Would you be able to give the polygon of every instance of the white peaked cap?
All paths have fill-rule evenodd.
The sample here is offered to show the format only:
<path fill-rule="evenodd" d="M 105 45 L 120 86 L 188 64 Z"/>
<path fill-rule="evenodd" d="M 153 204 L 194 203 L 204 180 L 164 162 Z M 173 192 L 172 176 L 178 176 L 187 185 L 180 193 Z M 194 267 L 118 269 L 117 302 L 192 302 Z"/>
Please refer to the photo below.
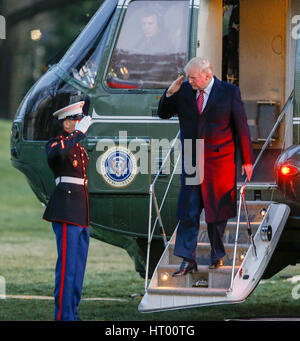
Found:
<path fill-rule="evenodd" d="M 67 118 L 68 116 L 79 115 L 83 113 L 82 109 L 85 103 L 84 101 L 80 101 L 80 102 L 75 103 L 60 109 L 57 111 L 53 113 L 53 116 L 58 118 L 58 120 L 61 120 Z"/>

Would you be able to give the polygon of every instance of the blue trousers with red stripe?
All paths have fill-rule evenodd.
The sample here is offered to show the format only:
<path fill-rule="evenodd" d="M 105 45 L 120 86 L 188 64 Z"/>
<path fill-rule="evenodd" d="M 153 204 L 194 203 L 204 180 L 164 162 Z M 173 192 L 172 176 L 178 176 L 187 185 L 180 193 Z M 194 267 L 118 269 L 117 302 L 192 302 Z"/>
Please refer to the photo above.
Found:
<path fill-rule="evenodd" d="M 57 250 L 58 255 L 55 273 L 55 287 L 54 291 L 55 305 L 55 315 L 53 319 L 63 321 L 73 321 L 78 319 L 78 306 L 81 298 L 81 294 L 87 258 L 89 243 L 89 229 L 75 225 L 65 223 L 51 222 L 56 236 Z"/>

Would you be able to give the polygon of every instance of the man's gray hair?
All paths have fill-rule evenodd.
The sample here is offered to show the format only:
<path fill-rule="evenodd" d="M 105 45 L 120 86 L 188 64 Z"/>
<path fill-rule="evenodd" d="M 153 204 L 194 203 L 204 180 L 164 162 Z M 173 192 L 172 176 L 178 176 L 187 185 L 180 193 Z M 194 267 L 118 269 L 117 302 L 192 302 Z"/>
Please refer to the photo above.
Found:
<path fill-rule="evenodd" d="M 212 64 L 206 59 L 199 57 L 194 57 L 188 62 L 184 68 L 184 72 L 187 74 L 188 73 L 190 69 L 198 69 L 201 73 L 203 72 L 213 75 L 214 71 L 213 70 Z"/>

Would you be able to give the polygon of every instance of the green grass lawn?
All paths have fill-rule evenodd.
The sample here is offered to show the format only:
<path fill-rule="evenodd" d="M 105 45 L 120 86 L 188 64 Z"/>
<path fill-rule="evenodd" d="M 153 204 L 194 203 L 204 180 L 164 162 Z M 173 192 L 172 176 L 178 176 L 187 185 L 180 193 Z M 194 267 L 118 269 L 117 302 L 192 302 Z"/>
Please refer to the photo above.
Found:
<path fill-rule="evenodd" d="M 133 263 L 127 254 L 125 250 L 91 239 L 82 297 L 79 313 L 82 320 L 97 321 L 194 321 L 221 320 L 237 317 L 271 315 L 300 316 L 300 300 L 292 299 L 292 289 L 296 286 L 282 278 L 283 275 L 300 275 L 300 266 L 289 267 L 269 280 L 263 281 L 245 303 L 233 305 L 224 305 L 150 314 L 142 314 L 138 312 L 138 305 L 144 289 L 144 280 L 135 272 Z M 32 192 L 23 175 L 11 166 L 9 141 L 10 135 L 11 122 L 0 120 L 0 172 L 1 176 L 0 197 L 0 274 L 6 281 L 6 296 L 26 295 L 39 296 L 53 296 L 54 272 L 56 258 L 56 246 L 51 224 L 41 219 L 44 209 Z M 12 298 L 0 299 L 0 321 L 53 321 L 54 309 L 53 300 L 43 300 Z M 104 300 L 90 301 L 86 298 L 122 299 L 120 301 L 112 300 Z"/>

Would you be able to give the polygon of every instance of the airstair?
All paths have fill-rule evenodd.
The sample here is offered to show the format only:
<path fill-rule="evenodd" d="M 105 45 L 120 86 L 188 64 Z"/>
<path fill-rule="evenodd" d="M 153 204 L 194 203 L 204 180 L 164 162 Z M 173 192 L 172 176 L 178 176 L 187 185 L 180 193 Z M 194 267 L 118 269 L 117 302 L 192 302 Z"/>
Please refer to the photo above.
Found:
<path fill-rule="evenodd" d="M 150 187 L 149 223 L 148 230 L 148 246 L 145 285 L 145 293 L 139 306 L 139 312 L 149 312 L 180 309 L 211 305 L 243 302 L 248 297 L 258 284 L 272 256 L 288 218 L 290 209 L 287 205 L 270 201 L 245 201 L 245 189 L 247 180 L 239 186 L 240 192 L 237 217 L 228 221 L 223 240 L 226 253 L 222 267 L 212 270 L 208 268 L 210 261 L 210 245 L 206 229 L 205 216 L 201 214 L 196 252 L 197 272 L 180 277 L 172 277 L 173 273 L 179 269 L 182 259 L 173 255 L 176 237 L 177 226 L 169 241 L 167 240 L 160 213 L 165 201 L 179 158 L 177 160 L 165 194 L 159 208 L 155 192 L 155 184 L 166 160 L 170 157 L 171 151 L 179 135 L 179 131 L 159 171 Z M 148 279 L 151 240 L 157 223 L 159 224 L 165 245 L 165 249 L 157 265 L 149 284 Z M 253 170 L 259 161 L 262 155 L 293 99 L 294 94 L 292 91 L 279 117 L 255 162 Z M 154 202 L 157 215 L 156 220 L 152 226 L 152 206 Z"/>
<path fill-rule="evenodd" d="M 247 203 L 253 237 L 254 244 L 249 243 L 249 236 L 245 216 L 241 217 L 235 258 L 235 241 L 237 221 L 233 219 L 228 222 L 224 237 L 224 243 L 226 254 L 223 267 L 213 270 L 208 269 L 210 262 L 210 246 L 206 230 L 206 223 L 201 220 L 196 253 L 196 259 L 198 266 L 198 272 L 180 277 L 172 277 L 172 273 L 178 270 L 182 259 L 173 255 L 176 236 L 176 229 L 172 236 L 155 270 L 149 286 L 139 306 L 139 311 L 144 312 L 167 310 L 226 303 L 235 303 L 244 301 L 255 288 L 263 274 L 276 246 L 290 211 L 287 205 L 268 202 L 248 202 Z M 236 261 L 233 267 L 234 258 Z"/>

